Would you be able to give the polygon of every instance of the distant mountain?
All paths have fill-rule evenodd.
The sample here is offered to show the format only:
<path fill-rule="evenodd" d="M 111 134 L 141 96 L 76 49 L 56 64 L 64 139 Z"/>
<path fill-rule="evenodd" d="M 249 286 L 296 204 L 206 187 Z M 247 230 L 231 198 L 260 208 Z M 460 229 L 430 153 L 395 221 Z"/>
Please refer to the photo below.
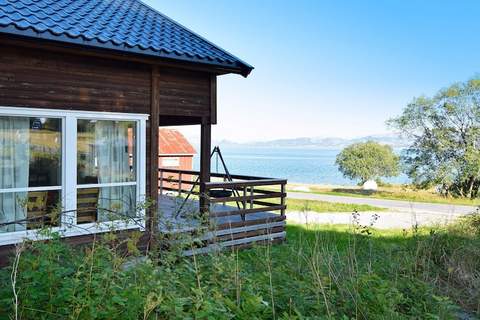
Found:
<path fill-rule="evenodd" d="M 263 147 L 302 148 L 321 148 L 325 149 L 330 148 L 336 149 L 343 148 L 353 143 L 372 141 L 392 146 L 394 148 L 400 148 L 407 147 L 410 143 L 406 140 L 396 135 L 390 134 L 392 135 L 373 135 L 349 139 L 336 137 L 316 138 L 312 138 L 304 137 L 288 139 L 281 139 L 266 141 L 262 141 L 243 143 L 239 143 L 226 140 L 223 140 L 217 143 L 222 146 L 233 146 Z"/>

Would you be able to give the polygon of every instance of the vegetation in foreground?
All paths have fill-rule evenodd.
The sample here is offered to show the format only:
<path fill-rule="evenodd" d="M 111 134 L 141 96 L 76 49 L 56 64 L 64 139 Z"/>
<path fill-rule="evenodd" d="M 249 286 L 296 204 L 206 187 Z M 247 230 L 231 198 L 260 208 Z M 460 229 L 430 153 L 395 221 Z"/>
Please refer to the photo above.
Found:
<path fill-rule="evenodd" d="M 288 226 L 288 241 L 280 245 L 259 247 L 239 252 L 234 250 L 210 255 L 182 258 L 175 249 L 160 252 L 159 260 L 147 259 L 127 268 L 125 249 L 132 255 L 139 254 L 135 246 L 138 236 L 122 241 L 112 234 L 82 249 L 69 247 L 57 239 L 44 243 L 29 243 L 24 250 L 20 249 L 12 267 L 0 270 L 0 318 L 15 317 L 15 312 L 19 319 L 451 319 L 462 309 L 480 316 L 480 219 L 478 213 L 446 229 L 387 232 L 360 226 L 351 227 Z"/>
<path fill-rule="evenodd" d="M 307 200 L 287 198 L 287 211 L 311 211 L 320 213 L 333 212 L 351 212 L 358 211 L 356 212 L 375 211 L 384 211 L 388 209 L 364 204 L 337 203 L 332 202 L 313 200 Z"/>

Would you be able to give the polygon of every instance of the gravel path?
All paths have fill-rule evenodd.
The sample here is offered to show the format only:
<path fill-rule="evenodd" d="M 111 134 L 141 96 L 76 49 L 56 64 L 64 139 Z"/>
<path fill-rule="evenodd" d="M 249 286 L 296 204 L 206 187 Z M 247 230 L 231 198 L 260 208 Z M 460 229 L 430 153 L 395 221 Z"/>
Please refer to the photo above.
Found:
<path fill-rule="evenodd" d="M 358 212 L 358 220 L 360 225 L 369 225 L 374 221 L 374 227 L 381 229 L 408 229 L 415 225 L 422 226 L 444 225 L 455 220 L 463 214 L 414 213 L 412 212 L 392 211 L 384 212 Z M 293 211 L 286 213 L 287 221 L 302 224 L 353 224 L 353 216 L 351 212 L 339 213 L 331 213 L 303 212 Z"/>
<path fill-rule="evenodd" d="M 422 213 L 457 214 L 466 214 L 474 212 L 477 208 L 473 206 L 445 204 L 427 203 L 406 201 L 369 198 L 352 197 L 344 196 L 329 195 L 305 193 L 288 192 L 288 197 L 296 199 L 316 200 L 341 203 L 364 204 L 387 208 L 393 211 L 398 211 Z"/>
<path fill-rule="evenodd" d="M 413 226 L 423 226 L 444 225 L 464 215 L 469 214 L 475 211 L 477 207 L 461 205 L 440 204 L 378 199 L 341 196 L 289 192 L 287 197 L 296 199 L 315 200 L 342 203 L 366 204 L 389 209 L 388 211 L 382 212 L 362 212 L 358 213 L 358 220 L 361 225 L 370 225 L 374 220 L 374 227 L 381 229 L 407 229 Z M 339 213 L 325 213 L 292 211 L 287 213 L 287 221 L 304 224 L 310 223 L 321 224 L 353 224 L 353 216 L 351 212 Z"/>

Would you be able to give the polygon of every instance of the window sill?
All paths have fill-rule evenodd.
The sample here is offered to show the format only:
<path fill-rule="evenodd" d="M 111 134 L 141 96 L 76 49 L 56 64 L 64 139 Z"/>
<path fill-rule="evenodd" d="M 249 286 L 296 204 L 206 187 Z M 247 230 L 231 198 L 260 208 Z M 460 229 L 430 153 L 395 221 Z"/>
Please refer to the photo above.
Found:
<path fill-rule="evenodd" d="M 122 221 L 116 221 L 96 223 L 92 223 L 77 225 L 72 227 L 66 228 L 55 227 L 51 229 L 53 233 L 58 233 L 61 238 L 65 238 L 98 234 L 110 232 L 114 232 L 137 229 L 142 232 L 145 231 L 145 219 L 139 218 L 128 222 Z M 3 246 L 17 244 L 26 241 L 42 241 L 52 238 L 41 234 L 40 230 L 28 230 L 26 231 L 19 231 L 0 234 L 0 247 Z"/>

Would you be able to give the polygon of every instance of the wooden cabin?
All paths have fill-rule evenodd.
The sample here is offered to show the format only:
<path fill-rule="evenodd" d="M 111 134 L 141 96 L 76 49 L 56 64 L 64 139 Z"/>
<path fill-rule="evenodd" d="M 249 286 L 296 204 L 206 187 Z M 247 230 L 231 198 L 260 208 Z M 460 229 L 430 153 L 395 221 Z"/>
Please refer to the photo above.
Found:
<path fill-rule="evenodd" d="M 232 73 L 248 77 L 253 67 L 138 0 L 89 0 L 67 1 L 43 0 L 0 0 L 0 262 L 5 262 L 5 256 L 15 244 L 27 239 L 39 239 L 38 230 L 45 225 L 51 227 L 71 243 L 88 243 L 95 235 L 114 229 L 125 234 L 132 230 L 140 230 L 147 235 L 165 231 L 161 226 L 163 220 L 176 221 L 182 216 L 174 207 L 176 200 L 159 191 L 162 178 L 171 173 L 178 174 L 179 184 L 192 186 L 188 203 L 209 217 L 218 227 L 205 242 L 206 249 L 219 241 L 221 247 L 247 245 L 261 241 L 280 241 L 284 238 L 285 180 L 233 175 L 234 174 L 212 176 L 210 170 L 211 128 L 217 121 L 217 82 L 219 76 Z M 159 169 L 159 126 L 199 125 L 200 135 L 200 171 Z M 147 198 L 155 203 L 146 210 L 138 209 Z M 229 197 L 218 197 L 217 190 L 230 191 Z M 128 146 L 128 131 L 133 132 L 133 146 Z M 180 188 L 177 194 L 186 198 L 185 192 Z M 196 178 L 182 181 L 182 175 Z M 117 215 L 128 219 L 118 219 Z"/>
<path fill-rule="evenodd" d="M 161 128 L 159 131 L 159 167 L 166 169 L 193 170 L 193 159 L 197 152 L 193 146 L 181 132 L 175 129 Z"/>

